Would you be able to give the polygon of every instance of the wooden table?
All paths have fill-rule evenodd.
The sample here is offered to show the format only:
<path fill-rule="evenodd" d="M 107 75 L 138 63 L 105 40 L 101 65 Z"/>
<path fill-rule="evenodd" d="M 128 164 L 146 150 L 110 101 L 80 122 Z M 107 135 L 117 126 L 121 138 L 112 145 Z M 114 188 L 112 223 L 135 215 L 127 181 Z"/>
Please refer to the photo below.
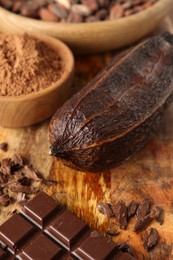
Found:
<path fill-rule="evenodd" d="M 149 197 L 153 199 L 154 203 L 161 206 L 165 211 L 165 223 L 162 225 L 154 221 L 151 226 L 157 228 L 160 235 L 159 245 L 154 248 L 149 254 L 143 248 L 142 242 L 145 232 L 137 234 L 133 231 L 134 220 L 129 223 L 127 230 L 123 231 L 113 240 L 117 243 L 126 242 L 134 248 L 137 253 L 139 259 L 147 259 L 164 260 L 173 259 L 173 161 L 173 104 L 166 112 L 162 122 L 157 132 L 152 137 L 145 147 L 128 161 L 116 168 L 100 174 L 91 174 L 79 172 L 66 167 L 53 158 L 49 157 L 48 152 L 49 143 L 48 136 L 48 126 L 49 120 L 38 125 L 31 127 L 20 129 L 14 129 L 0 128 L 0 142 L 9 142 L 9 148 L 8 153 L 0 152 L 0 159 L 10 156 L 15 152 L 19 152 L 28 157 L 35 168 L 41 172 L 44 176 L 57 181 L 57 185 L 47 188 L 43 185 L 42 189 L 49 193 L 61 203 L 66 205 L 93 228 L 97 228 L 99 231 L 104 233 L 108 227 L 117 228 L 113 221 L 109 222 L 107 218 L 98 212 L 96 205 L 98 201 L 103 201 L 115 203 L 122 198 L 128 204 L 133 198 L 140 202 L 143 198 Z M 76 57 L 76 73 L 73 85 L 73 92 L 77 91 L 96 75 L 101 68 L 110 60 L 113 54 L 112 52 L 101 55 L 86 56 Z M 0 223 L 4 222 L 9 216 L 9 212 L 20 207 L 15 203 L 10 206 L 5 208 L 1 208 L 1 214 Z M 166 27 L 171 31 L 172 21 L 168 17 L 162 25 L 162 31 Z"/>

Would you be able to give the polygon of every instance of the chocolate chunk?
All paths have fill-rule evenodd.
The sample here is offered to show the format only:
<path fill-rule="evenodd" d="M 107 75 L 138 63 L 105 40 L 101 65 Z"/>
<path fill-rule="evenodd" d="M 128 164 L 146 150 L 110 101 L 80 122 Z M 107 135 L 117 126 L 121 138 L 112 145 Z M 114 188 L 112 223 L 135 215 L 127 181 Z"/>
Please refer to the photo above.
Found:
<path fill-rule="evenodd" d="M 111 204 L 104 202 L 99 202 L 97 203 L 97 207 L 99 211 L 99 212 L 105 215 L 109 218 L 113 217 L 114 215 L 113 210 L 112 212 Z"/>
<path fill-rule="evenodd" d="M 1 163 L 1 172 L 8 175 L 11 175 L 12 171 L 11 170 L 11 165 L 12 163 L 11 158 L 6 158 L 2 160 Z"/>
<path fill-rule="evenodd" d="M 28 204 L 24 206 L 22 214 L 23 214 L 28 217 L 30 221 L 34 221 L 32 222 L 37 225 L 39 228 L 43 228 L 51 217 L 56 213 L 60 212 L 60 207 L 58 207 L 57 203 L 49 196 L 45 193 L 44 192 L 40 192 L 35 198 L 27 203 Z"/>
<path fill-rule="evenodd" d="M 110 241 L 110 239 L 103 236 L 96 231 L 92 231 L 87 224 L 77 217 L 71 212 L 69 210 L 63 209 L 57 204 L 55 200 L 43 192 L 41 192 L 24 206 L 24 210 L 19 214 L 14 215 L 0 226 L 0 244 L 14 255 L 14 258 L 21 259 L 77 259 L 97 259 L 101 260 L 106 259 L 115 259 L 120 260 L 124 259 L 129 260 L 134 260 L 136 259 L 126 252 L 125 253 L 120 250 L 117 245 Z"/>
<path fill-rule="evenodd" d="M 107 238 L 103 236 L 98 233 L 94 232 L 94 236 L 91 232 L 91 235 L 81 243 L 79 247 L 74 251 L 74 255 L 79 259 L 111 259 L 112 256 L 116 254 L 117 250 L 118 250 L 114 243 L 112 242 Z"/>
<path fill-rule="evenodd" d="M 0 149 L 5 152 L 8 150 L 8 144 L 6 143 L 0 143 Z"/>
<path fill-rule="evenodd" d="M 63 244 L 66 249 L 71 250 L 75 243 L 80 240 L 87 236 L 91 233 L 88 226 L 80 219 L 76 217 L 73 213 L 69 211 L 65 211 L 59 218 L 55 221 L 51 223 L 48 226 L 45 232 L 48 234 L 61 244 Z"/>
<path fill-rule="evenodd" d="M 22 251 L 19 255 L 21 258 L 22 259 L 60 259 L 61 256 L 65 254 L 65 251 L 53 241 L 43 234 L 40 234 L 29 243 Z"/>
<path fill-rule="evenodd" d="M 136 216 L 137 220 L 138 220 L 145 217 L 150 211 L 150 209 L 152 202 L 150 199 L 145 199 L 139 204 L 138 208 L 136 212 Z"/>
<path fill-rule="evenodd" d="M 36 228 L 21 216 L 19 214 L 15 214 L 8 220 L 0 226 L 0 240 L 2 244 L 6 245 L 11 252 L 16 253 L 25 242 L 28 239 L 35 233 L 36 229 Z"/>
<path fill-rule="evenodd" d="M 158 242 L 159 236 L 159 235 L 156 229 L 155 228 L 151 228 L 150 232 L 145 239 L 144 244 L 143 244 L 145 249 L 148 251 L 155 247 Z"/>
<path fill-rule="evenodd" d="M 128 219 L 134 216 L 136 213 L 138 207 L 138 203 L 133 200 L 132 200 L 128 206 L 127 209 L 127 215 Z"/>

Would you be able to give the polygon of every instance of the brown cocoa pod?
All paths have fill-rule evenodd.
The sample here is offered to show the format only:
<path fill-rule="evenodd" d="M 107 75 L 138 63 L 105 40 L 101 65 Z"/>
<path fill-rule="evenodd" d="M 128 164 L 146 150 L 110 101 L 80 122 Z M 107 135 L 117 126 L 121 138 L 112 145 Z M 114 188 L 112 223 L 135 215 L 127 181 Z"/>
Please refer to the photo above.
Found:
<path fill-rule="evenodd" d="M 151 37 L 133 48 L 127 53 L 116 63 L 114 60 L 105 68 L 84 88 L 67 101 L 62 107 L 57 110 L 50 123 L 50 139 L 51 145 L 50 150 L 51 154 L 62 160 L 66 165 L 83 171 L 96 172 L 100 172 L 116 166 L 129 157 L 136 151 L 144 145 L 157 126 L 162 113 L 173 98 L 173 35 L 166 33 L 165 34 Z"/>

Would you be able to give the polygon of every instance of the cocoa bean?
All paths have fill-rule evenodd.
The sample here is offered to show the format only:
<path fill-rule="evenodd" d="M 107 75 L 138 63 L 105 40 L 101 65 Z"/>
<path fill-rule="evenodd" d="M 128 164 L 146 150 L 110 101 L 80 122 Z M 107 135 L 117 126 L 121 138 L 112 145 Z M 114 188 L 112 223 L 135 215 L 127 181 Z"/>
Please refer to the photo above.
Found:
<path fill-rule="evenodd" d="M 46 21 L 55 22 L 59 21 L 58 17 L 56 15 L 46 8 L 41 8 L 39 11 L 39 15 L 41 19 Z"/>
<path fill-rule="evenodd" d="M 30 18 L 41 19 L 48 21 L 52 21 L 65 23 L 67 22 L 72 23 L 89 22 L 93 22 L 101 20 L 111 20 L 119 18 L 128 16 L 146 9 L 152 6 L 157 0 L 116 0 L 112 1 L 106 0 L 0 0 L 0 5 L 9 10 L 19 14 Z"/>
<path fill-rule="evenodd" d="M 65 19 L 68 15 L 68 14 L 67 10 L 64 8 L 65 7 L 59 4 L 49 4 L 48 6 L 48 10 L 52 12 L 54 14 L 60 19 Z"/>
<path fill-rule="evenodd" d="M 66 21 L 72 23 L 79 23 L 83 22 L 83 17 L 79 14 L 71 12 L 68 16 Z"/>
<path fill-rule="evenodd" d="M 110 10 L 110 17 L 111 21 L 113 19 L 121 18 L 122 17 L 124 13 L 124 9 L 123 8 L 120 4 L 117 4 L 113 6 Z"/>

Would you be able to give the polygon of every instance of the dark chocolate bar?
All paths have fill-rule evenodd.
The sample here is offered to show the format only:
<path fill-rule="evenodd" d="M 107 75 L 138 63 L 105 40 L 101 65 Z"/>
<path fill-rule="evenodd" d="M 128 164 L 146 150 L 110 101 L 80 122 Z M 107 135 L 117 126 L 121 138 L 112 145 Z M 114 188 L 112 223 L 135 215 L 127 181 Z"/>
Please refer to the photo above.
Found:
<path fill-rule="evenodd" d="M 28 202 L 20 213 L 12 216 L 0 226 L 0 259 L 8 259 L 9 254 L 17 259 L 28 260 L 30 259 L 35 260 L 73 259 L 92 260 L 114 259 L 121 260 L 134 260 L 135 258 L 129 254 L 121 251 L 116 244 L 112 242 L 109 238 L 103 236 L 96 231 L 92 231 L 87 224 L 67 209 L 63 209 L 57 204 L 55 200 L 42 191 L 34 197 L 35 198 Z"/>

